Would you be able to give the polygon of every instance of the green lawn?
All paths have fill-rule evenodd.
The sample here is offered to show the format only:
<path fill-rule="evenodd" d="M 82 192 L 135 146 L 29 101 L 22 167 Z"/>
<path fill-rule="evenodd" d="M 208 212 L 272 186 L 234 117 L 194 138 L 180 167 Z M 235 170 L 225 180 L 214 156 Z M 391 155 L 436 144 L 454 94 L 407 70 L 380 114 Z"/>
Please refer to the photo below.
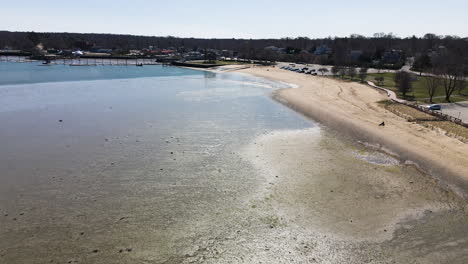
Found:
<path fill-rule="evenodd" d="M 247 62 L 233 61 L 229 61 L 217 60 L 211 63 L 206 63 L 209 64 L 225 65 L 229 65 L 246 64 L 251 64 Z M 200 64 L 205 64 L 205 61 L 201 60 L 196 60 L 198 61 L 187 61 L 187 63 Z"/>
<path fill-rule="evenodd" d="M 218 64 L 229 65 L 244 64 L 251 64 L 250 62 L 236 61 L 232 60 L 226 61 L 221 60 L 217 60 L 216 63 Z"/>
<path fill-rule="evenodd" d="M 425 87 L 424 79 L 428 77 L 420 76 L 416 76 L 417 80 L 412 83 L 412 91 L 409 92 L 406 99 L 419 101 L 427 103 L 429 96 Z M 373 73 L 369 74 L 366 80 L 371 81 L 377 84 L 374 78 L 377 77 L 384 77 L 384 84 L 381 86 L 397 92 L 398 96 L 402 98 L 402 95 L 398 91 L 396 86 L 394 80 L 395 73 Z M 457 90 L 452 94 L 451 99 L 452 102 L 463 101 L 468 101 L 468 85 L 461 91 L 461 95 Z M 443 87 L 440 87 L 435 93 L 434 97 L 443 97 L 441 98 L 434 98 L 433 101 L 439 103 L 445 102 L 445 92 Z"/>

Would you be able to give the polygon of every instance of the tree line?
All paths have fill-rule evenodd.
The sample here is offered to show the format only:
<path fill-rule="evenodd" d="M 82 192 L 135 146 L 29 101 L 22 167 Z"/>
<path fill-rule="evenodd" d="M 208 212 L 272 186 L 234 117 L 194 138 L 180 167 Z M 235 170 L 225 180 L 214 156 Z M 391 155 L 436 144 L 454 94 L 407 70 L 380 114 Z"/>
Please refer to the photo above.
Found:
<path fill-rule="evenodd" d="M 203 49 L 228 50 L 233 51 L 240 58 L 263 60 L 300 62 L 334 65 L 361 66 L 370 65 L 375 61 L 381 60 L 385 53 L 394 50 L 402 51 L 398 62 L 391 63 L 399 68 L 406 58 L 427 55 L 429 51 L 444 47 L 449 50 L 461 50 L 464 58 L 468 57 L 468 39 L 455 36 L 438 36 L 434 34 L 427 34 L 422 37 L 399 38 L 391 34 L 377 33 L 370 37 L 354 34 L 348 37 L 332 37 L 316 39 L 311 39 L 306 37 L 271 39 L 213 39 L 165 37 L 105 34 L 18 32 L 0 31 L 0 49 L 6 47 L 28 51 L 40 44 L 46 49 L 76 49 L 87 50 L 96 46 L 125 52 L 129 50 L 147 48 L 151 46 L 158 48 L 175 48 L 182 52 Z M 269 46 L 280 48 L 282 52 L 264 49 Z M 330 52 L 316 52 L 323 46 L 329 48 Z M 350 52 L 360 51 L 353 57 Z M 422 56 L 423 60 L 428 58 Z"/>

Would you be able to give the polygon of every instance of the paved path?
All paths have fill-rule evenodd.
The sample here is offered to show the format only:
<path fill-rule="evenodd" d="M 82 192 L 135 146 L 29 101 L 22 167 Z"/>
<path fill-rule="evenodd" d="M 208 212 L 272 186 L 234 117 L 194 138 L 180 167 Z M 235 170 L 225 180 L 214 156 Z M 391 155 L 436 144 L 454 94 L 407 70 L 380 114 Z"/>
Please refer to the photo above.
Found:
<path fill-rule="evenodd" d="M 406 100 L 398 98 L 395 92 L 392 91 L 388 89 L 375 85 L 373 82 L 369 81 L 366 83 L 372 87 L 377 89 L 385 91 L 390 100 L 396 101 L 402 103 L 408 102 Z"/>
<path fill-rule="evenodd" d="M 468 101 L 462 101 L 464 102 L 451 103 L 439 104 L 442 106 L 442 110 L 440 111 L 444 114 L 449 115 L 453 117 L 461 119 L 463 123 L 468 123 Z M 397 97 L 396 93 L 390 90 L 376 85 L 372 82 L 369 81 L 367 82 L 371 87 L 385 91 L 390 100 L 396 101 L 401 103 L 405 103 L 409 101 L 402 99 L 401 99 Z"/>

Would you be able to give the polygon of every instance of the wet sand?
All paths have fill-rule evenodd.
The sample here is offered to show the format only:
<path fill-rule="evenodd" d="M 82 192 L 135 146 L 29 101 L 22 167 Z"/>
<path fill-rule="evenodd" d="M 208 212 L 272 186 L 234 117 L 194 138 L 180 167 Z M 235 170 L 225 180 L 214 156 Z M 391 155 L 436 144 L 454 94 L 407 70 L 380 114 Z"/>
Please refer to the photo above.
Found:
<path fill-rule="evenodd" d="M 350 135 L 359 140 L 381 147 L 405 160 L 414 161 L 424 170 L 438 180 L 442 186 L 455 192 L 466 200 L 468 196 L 468 144 L 440 133 L 407 121 L 378 106 L 378 101 L 387 99 L 385 94 L 368 86 L 339 80 L 301 74 L 270 67 L 255 67 L 241 70 L 249 74 L 299 85 L 299 89 L 285 89 L 275 92 L 273 97 L 280 102 L 346 135 Z M 386 127 L 377 126 L 384 120 Z"/>

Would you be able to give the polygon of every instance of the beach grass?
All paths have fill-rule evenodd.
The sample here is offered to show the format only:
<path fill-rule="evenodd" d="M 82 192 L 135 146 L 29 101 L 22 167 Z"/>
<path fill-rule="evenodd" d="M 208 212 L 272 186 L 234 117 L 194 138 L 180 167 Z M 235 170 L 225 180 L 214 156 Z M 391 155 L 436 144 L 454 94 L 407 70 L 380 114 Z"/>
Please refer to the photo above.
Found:
<path fill-rule="evenodd" d="M 408 106 L 390 101 L 391 100 L 384 100 L 377 103 L 383 107 L 393 113 L 408 120 L 410 122 L 415 122 L 425 127 L 432 129 L 439 129 L 446 132 L 450 136 L 458 138 L 463 141 L 468 141 L 468 128 L 462 126 L 449 121 L 442 120 L 435 116 L 433 116 Z"/>

